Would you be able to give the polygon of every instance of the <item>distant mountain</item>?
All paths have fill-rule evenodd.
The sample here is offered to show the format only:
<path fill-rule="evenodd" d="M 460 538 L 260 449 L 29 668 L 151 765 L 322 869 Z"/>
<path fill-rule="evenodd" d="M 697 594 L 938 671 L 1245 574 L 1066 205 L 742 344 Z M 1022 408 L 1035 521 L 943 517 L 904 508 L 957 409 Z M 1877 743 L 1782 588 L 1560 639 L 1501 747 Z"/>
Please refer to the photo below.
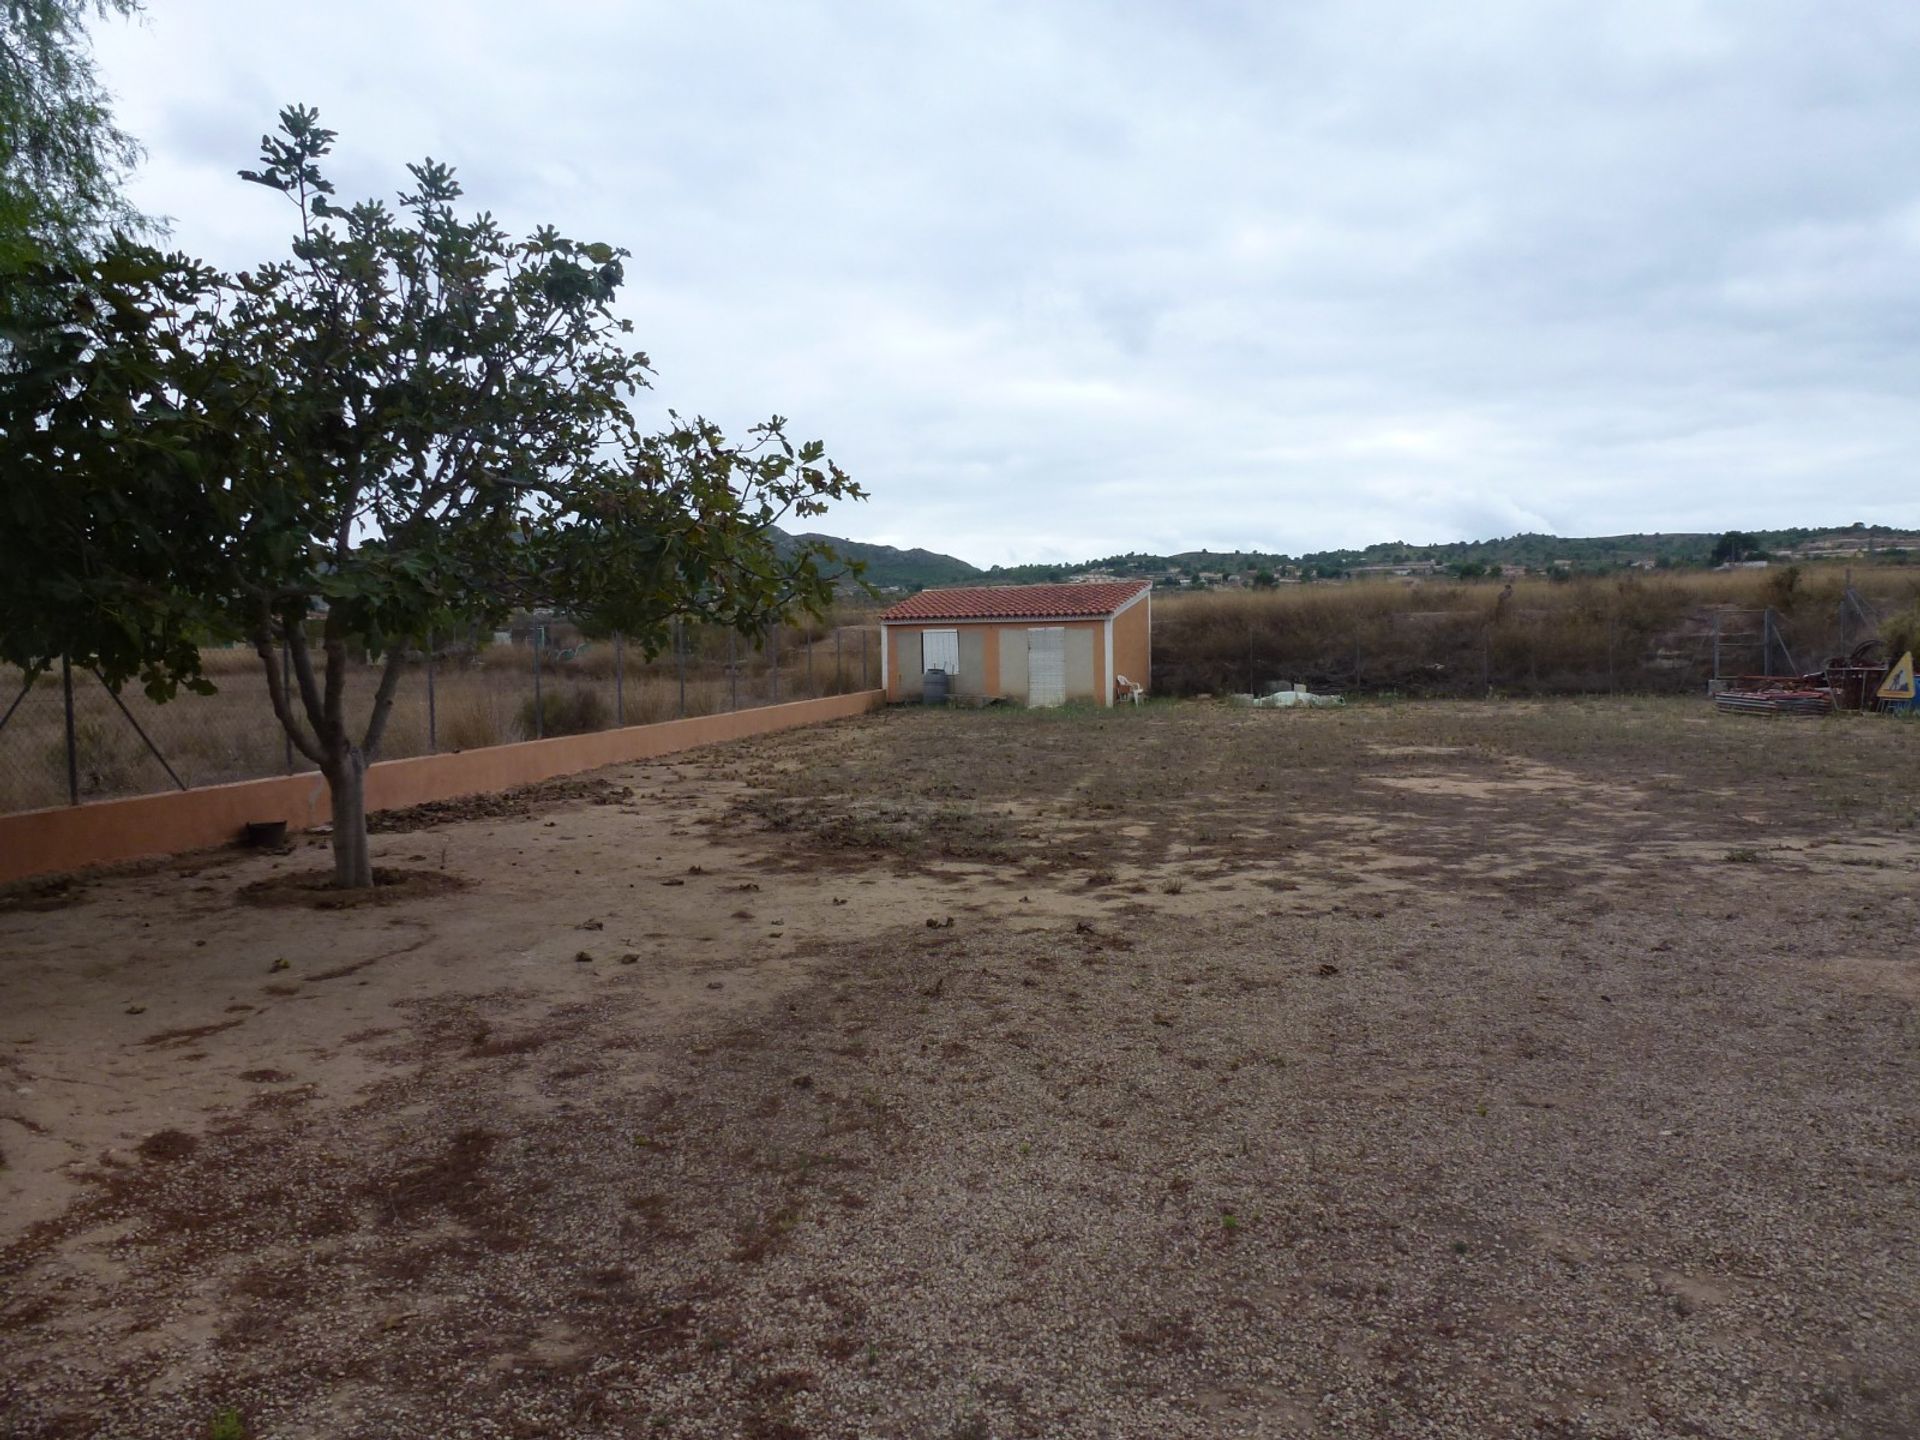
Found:
<path fill-rule="evenodd" d="M 866 562 L 865 580 L 880 590 L 895 592 L 952 585 L 1060 582 L 1094 574 L 1192 583 L 1209 577 L 1250 576 L 1266 571 L 1278 577 L 1324 578 L 1385 572 L 1398 568 L 1476 574 L 1496 566 L 1507 572 L 1566 570 L 1598 572 L 1634 566 L 1683 567 L 1711 565 L 1721 535 L 1706 533 L 1631 534 L 1601 537 L 1561 537 L 1532 533 L 1487 540 L 1425 545 L 1386 541 L 1358 549 L 1329 550 L 1298 555 L 1253 551 L 1192 551 L 1169 555 L 1132 552 L 1078 562 L 981 568 L 953 556 L 922 549 L 902 549 L 816 534 L 789 536 L 781 532 L 782 543 L 821 539 L 847 558 Z M 1746 532 L 1741 554 L 1791 559 L 1920 560 L 1920 535 L 1887 527 L 1859 525 Z"/>
<path fill-rule="evenodd" d="M 987 573 L 989 583 L 1026 583 L 1067 580 L 1086 574 L 1192 581 L 1210 577 L 1247 576 L 1266 571 L 1280 578 L 1330 578 L 1403 569 L 1481 573 L 1496 566 L 1507 572 L 1546 571 L 1600 572 L 1631 567 L 1695 567 L 1713 564 L 1722 535 L 1702 532 L 1579 537 L 1526 534 L 1488 540 L 1421 545 L 1385 541 L 1362 548 L 1290 554 L 1253 551 L 1192 551 L 1169 555 L 1130 552 L 1078 563 L 996 567 Z M 1789 560 L 1850 559 L 1902 562 L 1920 559 L 1920 535 L 1884 526 L 1859 525 L 1744 532 L 1736 549 L 1740 557 Z"/>
<path fill-rule="evenodd" d="M 986 573 L 962 559 L 920 548 L 908 549 L 856 541 L 815 533 L 792 535 L 780 532 L 780 539 L 790 544 L 806 541 L 823 541 L 846 559 L 861 561 L 865 566 L 863 579 L 880 590 L 909 591 L 924 588 L 977 583 Z"/>

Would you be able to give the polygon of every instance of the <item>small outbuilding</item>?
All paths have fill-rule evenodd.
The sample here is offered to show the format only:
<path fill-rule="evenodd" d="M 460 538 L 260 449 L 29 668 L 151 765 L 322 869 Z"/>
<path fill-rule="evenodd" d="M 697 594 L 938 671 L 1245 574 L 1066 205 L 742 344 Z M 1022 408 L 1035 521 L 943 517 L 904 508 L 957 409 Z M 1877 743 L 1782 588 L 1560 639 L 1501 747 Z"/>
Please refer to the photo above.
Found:
<path fill-rule="evenodd" d="M 887 609 L 880 615 L 882 670 L 889 703 L 921 699 L 926 672 L 944 671 L 953 697 L 981 700 L 1003 699 L 1041 707 L 1079 700 L 1104 705 L 1144 693 L 1149 686 L 1151 655 L 1151 581 L 973 587 L 923 591 Z"/>

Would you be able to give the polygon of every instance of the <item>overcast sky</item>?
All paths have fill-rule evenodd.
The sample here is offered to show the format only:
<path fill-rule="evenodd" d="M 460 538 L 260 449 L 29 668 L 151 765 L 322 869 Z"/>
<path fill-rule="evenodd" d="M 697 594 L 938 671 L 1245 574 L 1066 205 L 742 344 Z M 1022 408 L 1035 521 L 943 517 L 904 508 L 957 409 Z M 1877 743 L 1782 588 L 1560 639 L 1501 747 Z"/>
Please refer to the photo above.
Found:
<path fill-rule="evenodd" d="M 150 150 L 134 199 L 173 218 L 179 247 L 236 268 L 283 252 L 291 221 L 284 199 L 235 179 L 283 103 L 314 104 L 340 136 L 334 168 L 343 199 L 392 195 L 423 154 L 455 164 L 476 209 L 632 249 L 625 308 L 658 372 L 655 401 L 739 427 L 776 410 L 828 448 L 873 494 L 820 526 L 856 538 L 943 550 L 982 564 L 1235 545 L 1293 552 L 1376 541 L 1920 520 L 1920 4 L 1547 0 L 1080 3 L 486 3 L 294 5 L 153 0 L 142 22 L 98 26 L 99 54 L 123 122 Z"/>

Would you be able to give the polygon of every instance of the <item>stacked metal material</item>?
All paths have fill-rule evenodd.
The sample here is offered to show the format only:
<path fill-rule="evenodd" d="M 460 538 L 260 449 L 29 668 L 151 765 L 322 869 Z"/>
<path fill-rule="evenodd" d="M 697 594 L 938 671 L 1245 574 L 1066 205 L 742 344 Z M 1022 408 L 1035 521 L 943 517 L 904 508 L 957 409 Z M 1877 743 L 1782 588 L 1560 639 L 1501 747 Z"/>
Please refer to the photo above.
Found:
<path fill-rule="evenodd" d="M 1823 716 L 1832 713 L 1834 707 L 1831 693 L 1823 689 L 1771 689 L 1767 690 L 1725 690 L 1714 696 L 1715 707 L 1723 713 Z"/>

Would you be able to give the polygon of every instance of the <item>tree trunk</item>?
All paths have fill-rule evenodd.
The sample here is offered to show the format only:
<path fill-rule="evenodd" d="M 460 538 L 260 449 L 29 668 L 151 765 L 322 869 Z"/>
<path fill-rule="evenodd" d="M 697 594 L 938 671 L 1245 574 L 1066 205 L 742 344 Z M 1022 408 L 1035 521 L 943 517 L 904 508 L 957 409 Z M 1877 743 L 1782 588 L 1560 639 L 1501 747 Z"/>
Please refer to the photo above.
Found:
<path fill-rule="evenodd" d="M 370 888 L 373 882 L 365 809 L 366 754 L 358 747 L 349 747 L 335 766 L 326 772 L 331 797 L 334 882 L 337 888 Z"/>

